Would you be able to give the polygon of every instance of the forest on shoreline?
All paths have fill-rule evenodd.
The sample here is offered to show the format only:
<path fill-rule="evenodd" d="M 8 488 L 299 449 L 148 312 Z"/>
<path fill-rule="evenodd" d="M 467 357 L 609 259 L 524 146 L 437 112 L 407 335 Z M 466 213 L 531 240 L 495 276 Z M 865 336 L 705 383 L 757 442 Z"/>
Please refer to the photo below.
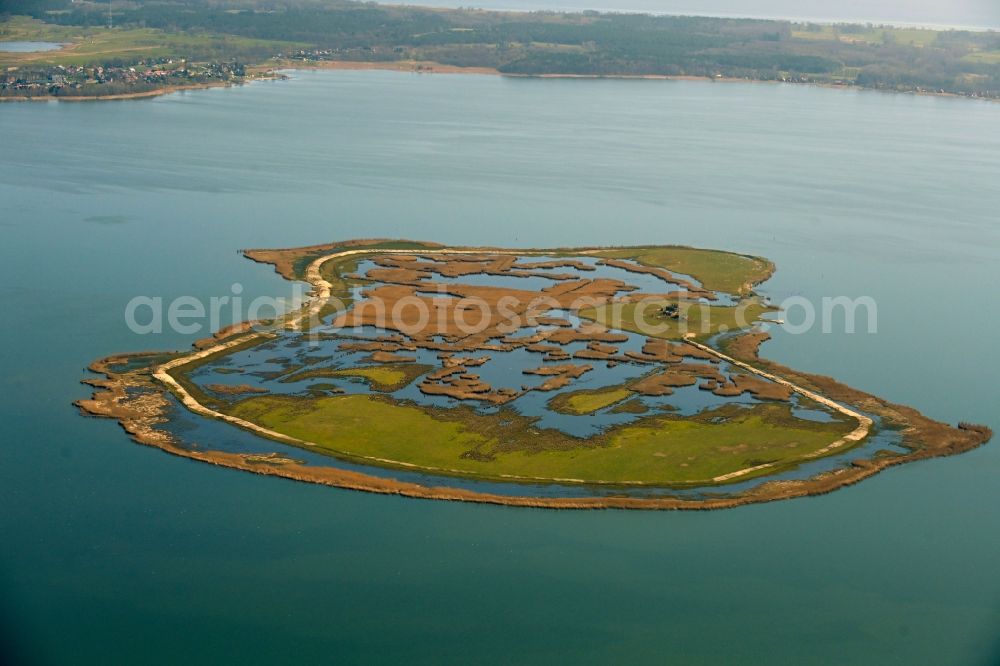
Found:
<path fill-rule="evenodd" d="M 111 47 L 41 54 L 0 54 L 9 86 L 32 80 L 43 88 L 54 68 L 68 65 L 129 67 L 155 58 L 184 60 L 186 65 L 227 63 L 227 82 L 241 66 L 293 61 L 432 62 L 450 66 L 488 68 L 515 75 L 686 76 L 847 85 L 892 91 L 942 93 L 991 98 L 1000 97 L 1000 33 L 929 30 L 868 25 L 817 25 L 786 21 L 600 13 L 510 12 L 394 6 L 342 1 L 296 0 L 141 0 L 117 4 L 64 0 L 10 0 L 0 21 L 0 40 L 68 38 L 70 45 L 80 40 L 105 40 Z"/>

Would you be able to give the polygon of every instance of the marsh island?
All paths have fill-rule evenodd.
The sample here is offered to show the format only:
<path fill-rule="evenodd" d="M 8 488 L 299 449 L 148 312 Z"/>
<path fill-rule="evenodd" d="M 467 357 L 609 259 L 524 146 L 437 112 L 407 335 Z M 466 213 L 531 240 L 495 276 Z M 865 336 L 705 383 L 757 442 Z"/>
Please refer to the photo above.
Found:
<path fill-rule="evenodd" d="M 312 293 L 301 307 L 274 320 L 247 322 L 220 331 L 188 353 L 120 354 L 93 363 L 95 396 L 78 404 L 88 414 L 116 418 L 136 440 L 188 458 L 259 473 L 348 488 L 418 497 L 562 508 L 720 508 L 827 492 L 856 482 L 895 464 L 967 451 L 990 439 L 990 429 L 966 423 L 952 427 L 825 377 L 799 372 L 759 357 L 768 335 L 761 324 L 777 310 L 754 291 L 775 269 L 766 258 L 676 246 L 532 249 L 466 248 L 411 241 L 357 240 L 288 250 L 245 250 L 248 259 L 271 265 L 286 279 L 308 282 Z"/>

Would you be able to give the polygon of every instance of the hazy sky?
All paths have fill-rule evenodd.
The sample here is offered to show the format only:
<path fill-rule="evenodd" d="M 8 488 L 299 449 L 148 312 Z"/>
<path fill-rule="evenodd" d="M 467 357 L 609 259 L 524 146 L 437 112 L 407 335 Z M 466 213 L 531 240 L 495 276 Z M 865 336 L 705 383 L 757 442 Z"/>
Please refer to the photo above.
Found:
<path fill-rule="evenodd" d="M 797 18 L 821 21 L 866 21 L 916 24 L 1000 28 L 1000 0 L 381 0 L 436 6 L 469 6 L 485 8 L 528 9 L 581 9 L 636 10 L 677 14 L 726 15 L 777 18 Z"/>

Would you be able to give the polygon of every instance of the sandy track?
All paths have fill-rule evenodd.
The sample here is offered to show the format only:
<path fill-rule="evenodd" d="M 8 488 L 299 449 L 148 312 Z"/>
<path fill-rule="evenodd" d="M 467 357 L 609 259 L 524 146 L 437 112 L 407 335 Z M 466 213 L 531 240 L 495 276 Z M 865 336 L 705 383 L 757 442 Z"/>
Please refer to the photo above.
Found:
<path fill-rule="evenodd" d="M 239 418 L 216 411 L 200 403 L 171 375 L 169 371 L 252 340 L 271 335 L 266 333 L 252 333 L 198 351 L 157 366 L 153 376 L 177 395 L 183 404 L 195 413 L 221 420 L 280 442 L 307 447 L 318 447 L 316 443 L 297 439 Z M 321 276 L 322 265 L 330 261 L 346 257 L 367 254 L 478 254 L 483 250 L 434 249 L 366 249 L 348 250 L 319 257 L 307 266 L 305 279 L 313 288 L 311 297 L 301 309 L 300 314 L 286 323 L 286 328 L 299 329 L 303 320 L 315 316 L 331 297 L 332 285 Z M 859 421 L 858 427 L 840 439 L 823 448 L 808 455 L 807 458 L 817 458 L 851 443 L 856 443 L 867 437 L 873 424 L 872 419 L 808 389 L 735 359 L 693 339 L 693 334 L 687 334 L 686 342 L 728 363 L 769 380 L 787 386 L 793 391 Z M 460 470 L 428 468 L 401 461 L 351 454 L 358 458 L 405 468 L 461 474 Z M 721 483 L 771 467 L 772 462 L 740 470 L 712 478 L 712 482 Z M 583 482 L 576 479 L 548 479 L 507 475 L 499 475 L 514 480 L 557 482 Z M 546 252 L 522 250 L 489 250 L 490 254 L 542 255 Z M 579 255 L 595 251 L 582 250 Z"/>
<path fill-rule="evenodd" d="M 843 437 L 825 447 L 805 456 L 810 459 L 820 457 L 846 445 L 859 442 L 869 435 L 873 422 L 871 418 L 817 393 L 797 385 L 787 380 L 735 359 L 688 337 L 686 341 L 690 344 L 701 349 L 726 362 L 776 383 L 789 387 L 794 392 L 804 396 L 858 421 L 858 427 Z M 764 464 L 712 478 L 714 482 L 723 482 L 770 467 L 772 464 Z"/>

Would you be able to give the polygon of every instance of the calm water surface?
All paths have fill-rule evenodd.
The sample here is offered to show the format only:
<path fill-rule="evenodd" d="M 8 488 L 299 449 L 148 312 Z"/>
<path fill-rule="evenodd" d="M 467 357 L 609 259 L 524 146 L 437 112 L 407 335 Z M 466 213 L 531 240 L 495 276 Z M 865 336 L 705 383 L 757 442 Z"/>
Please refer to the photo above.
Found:
<path fill-rule="evenodd" d="M 292 293 L 270 269 L 238 257 L 238 248 L 299 245 L 358 236 L 405 236 L 458 244 L 522 245 L 686 243 L 768 255 L 780 268 L 766 290 L 773 298 L 871 295 L 879 304 L 878 334 L 779 334 L 764 350 L 784 363 L 827 374 L 952 422 L 965 418 L 1000 428 L 997 409 L 996 287 L 1000 273 L 1000 104 L 777 85 L 647 81 L 567 81 L 366 72 L 295 73 L 294 79 L 127 103 L 0 105 L 0 290 L 9 322 L 0 334 L 0 448 L 0 639 L 44 664 L 353 662 L 480 663 L 616 663 L 994 664 L 1000 656 L 1000 447 L 995 443 L 966 455 L 906 466 L 828 496 L 713 513 L 555 512 L 406 500 L 261 478 L 180 459 L 131 443 L 113 422 L 81 418 L 68 403 L 88 394 L 78 382 L 91 359 L 115 351 L 183 347 L 197 335 L 135 336 L 124 325 L 123 308 L 132 296 L 226 295 L 240 281 L 246 297 Z"/>

